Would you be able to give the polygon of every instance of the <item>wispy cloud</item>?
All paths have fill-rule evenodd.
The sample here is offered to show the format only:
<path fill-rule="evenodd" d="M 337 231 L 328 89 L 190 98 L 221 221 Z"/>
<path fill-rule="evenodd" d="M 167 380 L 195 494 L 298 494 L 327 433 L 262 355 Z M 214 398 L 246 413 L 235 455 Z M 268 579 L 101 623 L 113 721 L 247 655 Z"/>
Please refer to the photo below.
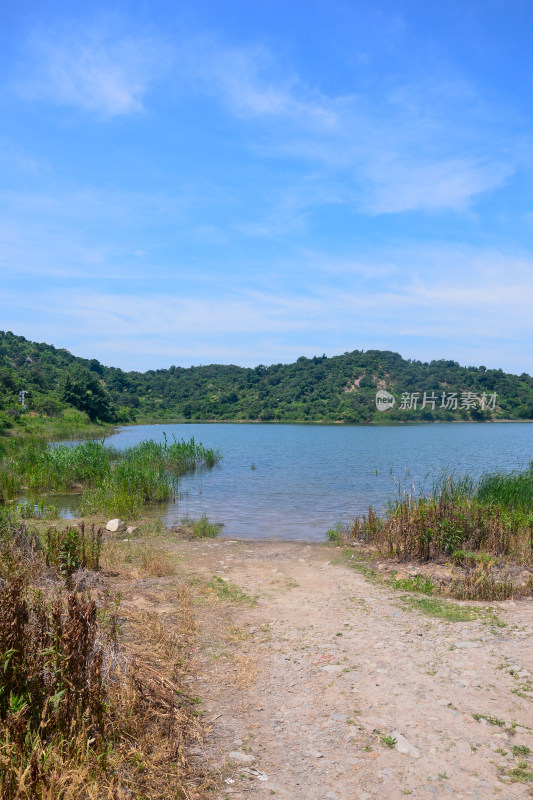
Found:
<path fill-rule="evenodd" d="M 41 29 L 30 36 L 27 45 L 27 58 L 23 77 L 18 81 L 17 88 L 20 93 L 29 98 L 77 108 L 110 117 L 143 111 L 143 99 L 152 81 L 169 62 L 170 51 L 163 41 L 150 36 L 133 36 L 117 34 L 111 20 L 100 20 L 98 24 L 66 26 L 62 29 Z"/>
<path fill-rule="evenodd" d="M 123 290 L 111 293 L 100 290 L 66 287 L 44 292 L 38 298 L 21 291 L 0 292 L 0 300 L 8 312 L 3 324 L 42 340 L 53 331 L 53 342 L 92 342 L 93 354 L 104 360 L 102 352 L 115 352 L 121 366 L 144 367 L 162 366 L 161 359 L 168 354 L 168 363 L 197 363 L 205 359 L 248 364 L 279 362 L 282 352 L 287 359 L 320 351 L 333 353 L 363 347 L 398 349 L 405 355 L 424 359 L 444 356 L 471 363 L 474 356 L 489 366 L 531 370 L 526 344 L 533 336 L 529 299 L 533 291 L 533 263 L 531 259 L 504 253 L 441 246 L 421 250 L 407 248 L 393 259 L 381 256 L 363 258 L 360 263 L 309 260 L 308 274 L 301 276 L 298 291 L 288 292 L 281 264 L 270 286 L 249 280 L 245 289 L 222 275 L 210 285 L 184 288 L 179 294 L 147 290 L 142 296 Z M 486 356 L 493 351 L 504 354 L 506 341 L 509 352 L 500 364 Z M 106 345 L 93 336 L 97 330 L 105 331 Z M 329 277 L 335 271 L 337 279 L 333 287 Z"/>
<path fill-rule="evenodd" d="M 212 39 L 203 38 L 194 41 L 182 49 L 183 74 L 220 102 L 237 118 L 261 121 L 260 137 L 251 135 L 250 147 L 265 157 L 291 159 L 325 170 L 330 187 L 333 175 L 358 210 L 372 214 L 386 214 L 410 211 L 465 210 L 481 195 L 497 188 L 514 172 L 520 159 L 525 155 L 523 141 L 509 129 L 502 138 L 502 121 L 513 116 L 487 104 L 481 93 L 466 81 L 441 75 L 421 75 L 417 83 L 401 74 L 376 81 L 372 93 L 358 91 L 357 76 L 353 76 L 353 92 L 343 95 L 328 94 L 307 83 L 293 70 L 282 65 L 273 53 L 262 47 L 229 48 Z M 261 232 L 261 223 L 248 226 L 251 232 Z M 263 229 L 269 236 L 273 228 L 267 223 Z M 508 147 L 513 140 L 517 148 Z"/>
<path fill-rule="evenodd" d="M 274 54 L 262 45 L 251 45 L 238 48 L 225 46 L 206 36 L 196 38 L 181 47 L 180 64 L 189 77 L 220 99 L 236 114 L 242 117 L 277 118 L 284 117 L 299 125 L 305 119 L 305 127 L 320 130 L 334 130 L 338 122 L 337 105 L 342 105 L 343 100 L 332 100 L 325 97 L 319 92 L 306 86 L 294 71 L 279 64 Z"/>

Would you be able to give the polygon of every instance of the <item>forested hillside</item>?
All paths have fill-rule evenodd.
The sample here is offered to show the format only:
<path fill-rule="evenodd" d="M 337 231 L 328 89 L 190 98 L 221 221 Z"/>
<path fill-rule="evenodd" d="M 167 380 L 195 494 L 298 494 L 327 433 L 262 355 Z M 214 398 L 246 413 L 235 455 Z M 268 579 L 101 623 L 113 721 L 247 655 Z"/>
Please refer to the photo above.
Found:
<path fill-rule="evenodd" d="M 28 411 L 53 416 L 61 415 L 67 408 L 77 408 L 93 420 L 120 422 L 148 419 L 300 421 L 338 421 L 351 423 L 446 420 L 533 419 L 533 378 L 525 373 L 519 376 L 483 367 L 462 367 L 454 361 L 443 360 L 426 363 L 406 359 L 391 351 L 353 351 L 329 358 L 325 356 L 301 357 L 294 363 L 246 368 L 230 365 L 213 365 L 185 368 L 177 367 L 140 373 L 105 366 L 95 359 L 87 360 L 47 344 L 32 342 L 8 332 L 0 332 L 0 414 L 4 426 L 16 420 L 20 408 L 19 391 L 26 390 Z M 394 396 L 394 405 L 386 411 L 376 409 L 376 393 L 383 389 Z"/>

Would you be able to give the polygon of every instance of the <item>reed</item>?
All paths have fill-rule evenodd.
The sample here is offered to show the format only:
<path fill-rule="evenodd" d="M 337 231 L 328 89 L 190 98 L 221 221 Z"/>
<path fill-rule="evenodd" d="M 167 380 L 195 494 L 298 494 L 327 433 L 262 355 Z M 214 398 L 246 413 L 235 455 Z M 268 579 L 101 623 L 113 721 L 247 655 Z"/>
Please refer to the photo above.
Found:
<path fill-rule="evenodd" d="M 45 492 L 78 490 L 83 492 L 80 507 L 81 514 L 103 513 L 133 516 L 146 504 L 171 500 L 175 495 L 179 477 L 190 471 L 213 467 L 220 459 L 220 452 L 205 447 L 192 438 L 188 441 L 174 439 L 170 442 L 165 438 L 164 442 L 144 441 L 124 451 L 118 451 L 105 445 L 103 441 L 88 441 L 71 446 L 66 445 L 50 446 L 42 440 L 29 439 L 4 445 L 0 466 L 0 499 L 7 500 L 17 495 L 23 488 Z"/>
<path fill-rule="evenodd" d="M 380 555 L 402 561 L 446 561 L 454 567 L 448 592 L 460 599 L 496 600 L 533 593 L 533 577 L 517 583 L 512 579 L 527 567 L 533 567 L 533 465 L 526 470 L 513 473 L 485 473 L 478 481 L 446 472 L 436 481 L 425 496 L 417 495 L 413 488 L 400 487 L 396 498 L 387 505 L 382 516 L 370 507 L 367 514 L 356 518 L 344 528 L 343 539 L 351 544 L 360 543 L 368 545 Z"/>
<path fill-rule="evenodd" d="M 520 472 L 496 472 L 488 473 L 481 477 L 475 489 L 475 496 L 479 503 L 497 505 L 504 507 L 533 513 L 533 461 L 527 470 Z"/>

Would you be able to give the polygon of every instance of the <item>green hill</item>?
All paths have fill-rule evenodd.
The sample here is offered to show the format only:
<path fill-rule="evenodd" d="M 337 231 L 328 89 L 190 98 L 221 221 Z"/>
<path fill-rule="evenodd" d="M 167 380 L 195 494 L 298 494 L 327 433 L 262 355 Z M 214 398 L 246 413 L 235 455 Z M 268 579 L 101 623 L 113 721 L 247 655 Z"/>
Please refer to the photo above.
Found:
<path fill-rule="evenodd" d="M 455 361 L 441 360 L 428 363 L 406 359 L 391 351 L 353 351 L 329 358 L 325 356 L 301 357 L 295 363 L 245 368 L 232 365 L 213 365 L 185 368 L 177 367 L 140 373 L 105 366 L 95 359 L 83 359 L 47 344 L 31 342 L 10 332 L 0 332 L 0 413 L 4 422 L 16 420 L 19 408 L 18 391 L 27 390 L 28 411 L 56 417 L 71 406 L 83 411 L 93 420 L 116 422 L 152 419 L 298 421 L 323 421 L 352 423 L 449 420 L 533 419 L 533 378 L 525 373 L 519 376 L 483 367 L 462 367 Z M 376 409 L 376 393 L 382 389 L 394 395 L 395 405 L 385 412 Z"/>

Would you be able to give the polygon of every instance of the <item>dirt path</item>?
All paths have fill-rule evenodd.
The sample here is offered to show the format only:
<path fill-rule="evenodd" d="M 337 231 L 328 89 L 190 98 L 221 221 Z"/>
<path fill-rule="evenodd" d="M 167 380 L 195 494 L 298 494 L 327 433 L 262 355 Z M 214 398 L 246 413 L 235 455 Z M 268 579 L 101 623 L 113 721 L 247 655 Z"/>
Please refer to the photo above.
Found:
<path fill-rule="evenodd" d="M 223 777 L 216 798 L 275 797 L 281 800 L 364 800 L 404 798 L 523 798 L 532 796 L 531 783 L 512 782 L 506 774 L 512 769 L 533 771 L 533 759 L 527 754 L 513 755 L 513 746 L 533 747 L 533 704 L 531 698 L 533 663 L 533 602 L 492 604 L 505 627 L 491 624 L 488 616 L 468 622 L 451 622 L 430 617 L 406 607 L 398 593 L 370 582 L 342 562 L 339 549 L 295 543 L 217 541 L 168 543 L 168 548 L 194 583 L 218 576 L 259 599 L 253 605 L 243 598 L 228 603 L 212 595 L 198 596 L 196 611 L 200 620 L 200 645 L 196 658 L 193 691 L 200 696 L 208 733 L 204 746 L 194 749 L 195 757 L 215 765 Z M 172 611 L 172 603 L 149 601 L 140 580 L 130 590 L 163 616 Z M 174 577 L 158 579 L 158 591 L 171 593 Z M 223 595 L 225 584 L 215 580 Z"/>

